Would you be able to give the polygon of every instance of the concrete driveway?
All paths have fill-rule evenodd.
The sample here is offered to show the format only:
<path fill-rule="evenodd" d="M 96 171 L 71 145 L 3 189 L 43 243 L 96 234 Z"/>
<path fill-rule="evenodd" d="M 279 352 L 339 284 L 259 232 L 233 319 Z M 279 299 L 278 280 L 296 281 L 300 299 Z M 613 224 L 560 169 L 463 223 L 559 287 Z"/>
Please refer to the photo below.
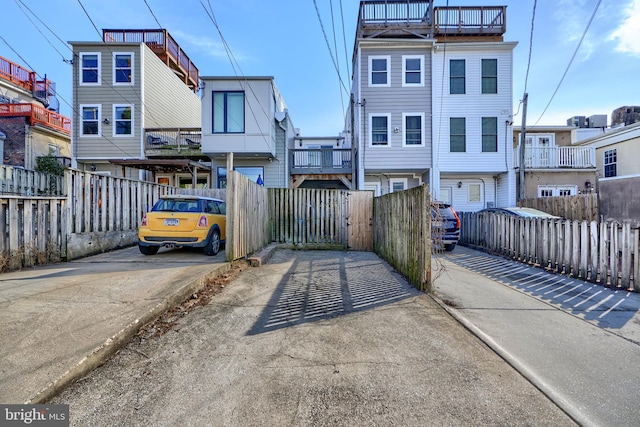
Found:
<path fill-rule="evenodd" d="M 373 253 L 351 252 L 278 250 L 265 266 L 246 270 L 209 304 L 180 319 L 174 329 L 159 337 L 132 341 L 110 361 L 54 398 L 51 403 L 69 403 L 72 425 L 118 425 L 321 426 L 325 425 L 434 426 L 448 425 L 545 426 L 575 425 L 573 421 L 545 396 L 451 316 L 428 295 L 416 291 Z"/>

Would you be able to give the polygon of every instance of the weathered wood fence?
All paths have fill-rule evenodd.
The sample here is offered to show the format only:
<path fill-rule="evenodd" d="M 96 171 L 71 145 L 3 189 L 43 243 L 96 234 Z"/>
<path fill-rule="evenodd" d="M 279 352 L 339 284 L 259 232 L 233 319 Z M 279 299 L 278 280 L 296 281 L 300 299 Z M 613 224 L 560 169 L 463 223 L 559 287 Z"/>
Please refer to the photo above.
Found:
<path fill-rule="evenodd" d="M 519 201 L 518 205 L 522 207 L 528 207 L 540 210 L 566 219 L 575 220 L 597 221 L 599 218 L 598 194 L 594 193 L 569 196 L 542 197 L 531 199 L 524 199 Z"/>
<path fill-rule="evenodd" d="M 226 206 L 227 204 L 226 245 L 225 252 L 227 261 L 232 261 L 246 256 L 266 246 L 270 241 L 268 192 L 267 188 L 257 184 L 238 172 L 231 170 L 227 172 Z"/>
<path fill-rule="evenodd" d="M 374 251 L 405 276 L 417 288 L 426 291 L 431 291 L 431 210 L 429 190 L 425 185 L 404 191 L 391 193 L 374 199 L 374 214 L 373 223 Z"/>
<path fill-rule="evenodd" d="M 640 229 L 616 222 L 536 219 L 485 213 L 461 213 L 461 243 L 471 246 L 482 248 L 490 252 L 566 275 L 610 287 L 640 292 Z"/>
<path fill-rule="evenodd" d="M 3 195 L 18 195 L 27 197 L 38 196 L 63 196 L 65 190 L 64 181 L 64 177 L 50 174 L 42 172 L 38 172 L 17 167 L 1 165 L 0 168 L 0 193 Z"/>

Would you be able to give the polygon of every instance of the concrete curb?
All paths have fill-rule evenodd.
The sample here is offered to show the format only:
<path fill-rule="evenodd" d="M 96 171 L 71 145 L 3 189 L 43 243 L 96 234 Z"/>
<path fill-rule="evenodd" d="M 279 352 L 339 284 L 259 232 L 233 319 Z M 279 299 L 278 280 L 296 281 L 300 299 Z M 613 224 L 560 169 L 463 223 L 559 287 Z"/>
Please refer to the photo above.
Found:
<path fill-rule="evenodd" d="M 29 399 L 25 404 L 35 404 L 44 403 L 72 383 L 78 380 L 101 365 L 117 351 L 131 340 L 142 327 L 155 319 L 162 314 L 186 300 L 194 293 L 196 293 L 206 285 L 208 279 L 221 275 L 230 270 L 232 264 L 226 263 L 216 267 L 212 270 L 178 288 L 173 294 L 168 296 L 165 300 L 160 302 L 108 339 L 102 344 L 82 359 L 74 366 Z"/>
<path fill-rule="evenodd" d="M 582 426 L 596 426 L 588 419 L 573 405 L 557 393 L 540 378 L 498 344 L 489 336 L 471 322 L 461 315 L 459 311 L 449 306 L 433 294 L 428 295 L 450 315 L 468 330 L 486 344 L 493 351 L 504 360 L 555 404 L 564 412 L 577 423 Z"/>

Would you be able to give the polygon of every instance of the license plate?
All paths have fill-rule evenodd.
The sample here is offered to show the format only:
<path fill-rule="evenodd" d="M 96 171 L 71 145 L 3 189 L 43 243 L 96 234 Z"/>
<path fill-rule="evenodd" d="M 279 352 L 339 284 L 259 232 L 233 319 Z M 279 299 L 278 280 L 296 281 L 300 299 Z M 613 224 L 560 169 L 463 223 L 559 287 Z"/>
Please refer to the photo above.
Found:
<path fill-rule="evenodd" d="M 179 220 L 174 218 L 169 218 L 164 221 L 165 226 L 178 226 L 179 224 Z"/>

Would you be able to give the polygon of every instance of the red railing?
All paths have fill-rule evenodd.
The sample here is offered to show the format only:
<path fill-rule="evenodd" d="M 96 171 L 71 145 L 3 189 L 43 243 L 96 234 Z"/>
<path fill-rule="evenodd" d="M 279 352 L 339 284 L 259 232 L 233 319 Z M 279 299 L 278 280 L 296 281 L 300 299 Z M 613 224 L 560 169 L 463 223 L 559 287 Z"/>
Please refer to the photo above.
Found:
<path fill-rule="evenodd" d="M 34 104 L 28 103 L 20 103 L 18 104 L 0 104 L 0 117 L 16 117 L 14 116 L 28 117 L 31 125 L 40 124 L 53 129 L 69 134 L 71 133 L 71 119 L 68 118 L 58 113 L 46 109 Z"/>
<path fill-rule="evenodd" d="M 50 93 L 53 83 L 47 79 L 41 80 L 37 80 L 37 76 L 35 72 L 28 70 L 13 62 L 5 58 L 0 56 L 0 78 L 1 78 L 17 85 L 29 91 L 33 94 L 38 93 L 43 93 L 45 98 Z"/>

